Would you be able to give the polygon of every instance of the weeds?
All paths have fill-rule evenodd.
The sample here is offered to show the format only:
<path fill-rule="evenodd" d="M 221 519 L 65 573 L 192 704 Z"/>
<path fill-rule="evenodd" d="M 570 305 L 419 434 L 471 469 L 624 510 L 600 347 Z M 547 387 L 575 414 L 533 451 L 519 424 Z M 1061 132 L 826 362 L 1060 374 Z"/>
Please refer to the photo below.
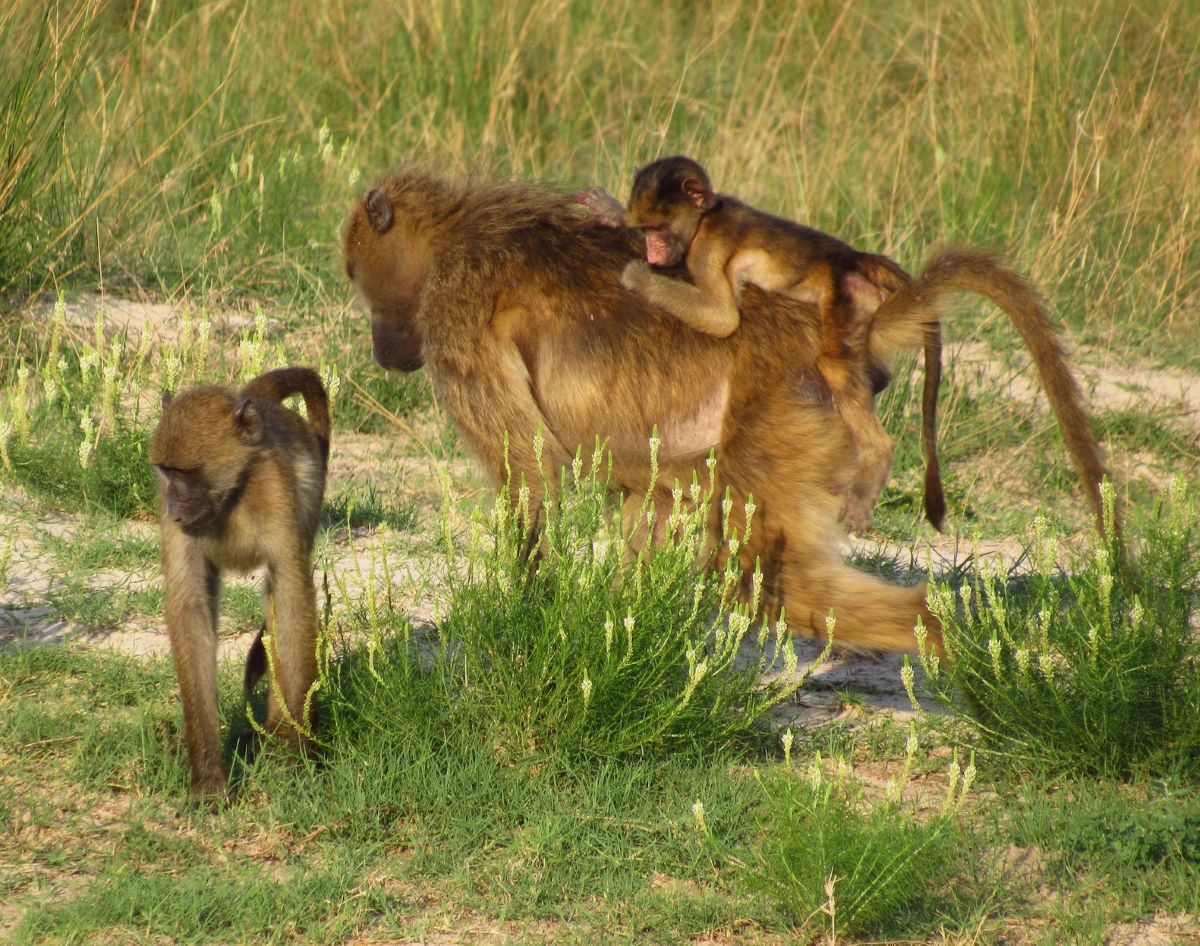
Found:
<path fill-rule="evenodd" d="M 1200 648 L 1191 625 L 1200 563 L 1195 531 L 1196 501 L 1182 479 L 1177 479 L 1161 500 L 1128 571 L 1116 546 L 1105 544 L 1088 554 L 1071 553 L 1072 567 L 1060 566 L 1061 546 L 1041 522 L 1034 534 L 1031 575 L 1009 583 L 996 570 L 964 583 L 957 593 L 943 583 L 931 593 L 932 607 L 944 624 L 948 664 L 939 668 L 935 658 L 926 662 L 932 688 L 950 710 L 976 723 L 983 749 L 1031 763 L 1105 776 L 1164 773 L 1193 774 L 1200 770 L 1200 734 L 1194 722 L 1200 694 Z M 1113 491 L 1105 487 L 1111 515 Z"/>
<path fill-rule="evenodd" d="M 145 459 L 146 444 L 159 410 L 158 392 L 207 382 L 242 383 L 269 368 L 288 363 L 281 344 L 268 336 L 268 320 L 260 308 L 252 328 L 229 334 L 217 330 L 209 313 L 185 311 L 168 341 L 160 341 L 147 325 L 135 339 L 110 327 L 102 309 L 96 314 L 89 333 L 83 337 L 68 321 L 65 302 L 58 300 L 43 336 L 42 327 L 34 324 L 14 338 L 18 356 L 10 360 L 0 410 L 0 471 L 50 503 L 97 511 L 123 518 L 148 515 L 154 508 L 157 487 L 155 473 Z M 323 373 L 334 412 L 341 385 L 338 370 L 328 366 Z"/>
<path fill-rule="evenodd" d="M 725 752 L 752 744 L 767 711 L 796 692 L 807 677 L 797 671 L 794 649 L 776 643 L 786 639 L 786 625 L 773 632 L 751 622 L 757 603 L 738 604 L 734 597 L 740 577 L 733 569 L 715 575 L 696 570 L 703 553 L 708 495 L 695 483 L 687 503 L 680 489 L 668 529 L 677 538 L 665 547 L 635 556 L 621 522 L 610 512 L 602 452 L 595 453 L 586 471 L 580 457 L 558 496 L 544 505 L 542 554 L 532 568 L 522 524 L 529 515 L 501 494 L 485 519 L 476 519 L 468 539 L 465 563 L 458 563 L 456 545 L 446 547 L 447 618 L 432 641 L 439 687 L 454 722 L 482 735 L 506 759 L 559 755 L 614 759 L 664 754 L 671 751 Z M 384 687 L 413 685 L 421 658 L 406 627 L 400 640 L 371 625 L 371 678 Z M 357 694 L 352 701 L 329 697 L 343 707 L 332 715 L 363 713 L 363 704 L 392 703 L 393 697 Z M 328 695 L 338 693 L 336 666 L 323 686 Z M 774 679 L 762 680 L 768 670 L 778 671 Z"/>
<path fill-rule="evenodd" d="M 807 780 L 785 771 L 761 778 L 764 795 L 761 819 L 762 836 L 752 861 L 740 864 L 740 877 L 749 889 L 765 895 L 803 928 L 826 931 L 833 943 L 839 934 L 858 934 L 901 925 L 900 917 L 927 910 L 946 896 L 944 887 L 970 845 L 954 818 L 976 775 L 973 764 L 962 770 L 956 759 L 951 768 L 948 795 L 934 816 L 922 819 L 899 797 L 918 749 L 915 731 L 909 737 L 905 769 L 890 784 L 883 801 L 867 801 L 862 785 L 842 762 L 830 777 L 819 754 L 811 761 Z"/>
<path fill-rule="evenodd" d="M 58 588 L 48 593 L 47 599 L 59 616 L 78 625 L 92 630 L 117 628 L 136 615 L 161 615 L 165 602 L 165 594 L 159 586 L 136 592 L 125 587 L 93 588 L 81 579 L 71 576 Z"/>
<path fill-rule="evenodd" d="M 150 335 L 142 334 L 143 344 L 130 356 L 126 350 L 126 339 L 108 332 L 102 315 L 95 320 L 91 340 L 75 345 L 69 337 L 62 301 L 55 307 L 49 341 L 37 350 L 33 362 L 18 362 L 14 368 L 0 432 L 0 459 L 10 475 L 31 491 L 53 501 L 71 500 L 119 516 L 143 514 L 153 508 L 155 485 L 153 472 L 144 460 L 145 429 L 141 419 L 141 402 L 125 398 L 135 390 L 130 382 L 145 377 Z"/>

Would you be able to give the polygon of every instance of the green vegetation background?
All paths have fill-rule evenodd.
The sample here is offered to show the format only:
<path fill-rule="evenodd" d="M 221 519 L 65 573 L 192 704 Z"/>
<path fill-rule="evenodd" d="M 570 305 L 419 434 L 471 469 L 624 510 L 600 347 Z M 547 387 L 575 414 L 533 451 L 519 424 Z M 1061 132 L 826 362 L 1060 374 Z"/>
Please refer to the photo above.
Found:
<path fill-rule="evenodd" d="M 1146 345 L 1157 357 L 1200 364 L 1196 209 L 1200 195 L 1199 6 L 1182 2 L 1050 4 L 943 2 L 917 8 L 883 2 L 584 3 L 559 0 L 307 3 L 85 1 L 76 4 L 17 2 L 0 15 L 0 137 L 7 163 L 0 189 L 0 286 L 37 289 L 72 282 L 236 298 L 266 296 L 288 301 L 345 299 L 334 246 L 349 199 L 387 169 L 406 161 L 575 187 L 598 183 L 624 195 L 633 166 L 662 154 L 685 151 L 708 165 L 719 187 L 917 267 L 937 243 L 959 241 L 1002 248 L 1046 290 L 1060 315 L 1086 341 L 1122 351 Z"/>

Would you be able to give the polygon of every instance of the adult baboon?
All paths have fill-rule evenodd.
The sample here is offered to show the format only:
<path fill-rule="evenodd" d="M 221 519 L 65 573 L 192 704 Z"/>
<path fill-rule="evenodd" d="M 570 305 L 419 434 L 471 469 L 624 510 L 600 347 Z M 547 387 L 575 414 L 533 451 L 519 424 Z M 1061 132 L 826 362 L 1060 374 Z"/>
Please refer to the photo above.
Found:
<path fill-rule="evenodd" d="M 619 283 L 625 264 L 641 256 L 641 241 L 629 231 L 595 225 L 569 197 L 526 185 L 464 186 L 411 170 L 383 181 L 354 206 L 344 231 L 346 272 L 370 308 L 374 357 L 385 368 L 409 372 L 427 363 L 443 402 L 496 484 L 504 484 L 507 467 L 531 489 L 530 509 L 537 511 L 543 472 L 553 483 L 581 445 L 587 454 L 598 435 L 612 452 L 614 483 L 634 498 L 649 486 L 649 437 L 658 428 L 660 482 L 689 481 L 716 449 L 720 482 L 738 500 L 755 500 L 754 537 L 742 552 L 744 565 L 759 556 L 793 630 L 823 637 L 829 611 L 836 613 L 838 642 L 852 647 L 913 650 L 916 621 L 923 620 L 936 647 L 941 633 L 919 587 L 898 587 L 854 569 L 839 558 L 838 510 L 851 478 L 853 445 L 814 366 L 821 339 L 816 308 L 747 287 L 741 303 L 746 319 L 732 337 L 720 340 L 694 331 Z M 914 296 L 911 325 L 898 316 L 882 324 L 876 344 L 911 344 L 938 315 L 929 299 Z M 532 446 L 540 432 L 542 471 Z"/>

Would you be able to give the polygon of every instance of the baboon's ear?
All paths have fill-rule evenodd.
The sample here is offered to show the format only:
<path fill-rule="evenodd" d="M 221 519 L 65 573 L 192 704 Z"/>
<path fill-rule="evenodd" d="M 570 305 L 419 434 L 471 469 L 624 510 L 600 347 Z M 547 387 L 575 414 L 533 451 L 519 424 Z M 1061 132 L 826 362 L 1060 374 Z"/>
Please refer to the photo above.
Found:
<path fill-rule="evenodd" d="M 715 196 L 698 178 L 687 178 L 682 185 L 682 189 L 686 197 L 700 210 L 707 211 L 711 209 L 715 203 Z"/>
<path fill-rule="evenodd" d="M 394 211 L 388 195 L 382 188 L 377 187 L 370 190 L 364 198 L 364 205 L 369 219 L 376 232 L 383 235 L 390 229 L 394 221 Z"/>
<path fill-rule="evenodd" d="M 168 390 L 163 390 L 161 397 L 161 406 L 164 410 L 170 405 L 173 400 L 173 396 L 172 392 Z"/>
<path fill-rule="evenodd" d="M 234 418 L 239 437 L 247 444 L 254 446 L 262 442 L 264 429 L 263 420 L 258 409 L 250 398 L 244 397 L 239 401 Z"/>

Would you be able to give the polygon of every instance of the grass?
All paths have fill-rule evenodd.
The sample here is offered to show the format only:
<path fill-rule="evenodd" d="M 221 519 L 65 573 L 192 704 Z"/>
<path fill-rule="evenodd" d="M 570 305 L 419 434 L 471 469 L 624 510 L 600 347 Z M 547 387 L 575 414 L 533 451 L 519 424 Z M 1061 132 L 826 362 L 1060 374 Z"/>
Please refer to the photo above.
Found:
<path fill-rule="evenodd" d="M 1172 774 L 1192 778 L 1200 769 L 1200 737 L 1194 724 L 1200 693 L 1200 655 L 1192 623 L 1200 568 L 1195 530 L 1196 502 L 1181 478 L 1163 496 L 1130 564 L 1115 543 L 1101 544 L 1087 555 L 1076 552 L 1064 566 L 1057 539 L 1039 527 L 1030 550 L 1032 572 L 1009 585 L 995 569 L 964 584 L 957 591 L 944 584 L 932 593 L 933 608 L 946 625 L 947 668 L 942 672 L 934 655 L 926 661 L 934 690 L 946 706 L 975 723 L 983 748 L 1012 760 L 1113 777 Z M 1110 530 L 1114 492 L 1107 488 Z"/>
<path fill-rule="evenodd" d="M 1200 878 L 1200 799 L 1187 783 L 1139 783 L 1123 786 L 1099 786 L 1071 781 L 1029 793 L 1025 824 L 1014 826 L 1014 841 L 1024 846 L 1034 846 L 1044 851 L 1051 875 L 1063 878 L 1087 878 L 1117 892 L 1130 916 L 1139 916 L 1151 902 L 1165 910 L 1181 913 L 1193 911 L 1200 905 L 1197 883 Z"/>
<path fill-rule="evenodd" d="M 1026 366 L 1008 319 L 976 305 L 947 321 L 946 343 L 981 342 L 990 364 L 950 359 L 939 416 L 951 525 L 964 541 L 1029 544 L 1021 569 L 1001 574 L 964 555 L 933 569 L 956 661 L 931 680 L 950 715 L 923 714 L 914 728 L 879 716 L 871 683 L 814 676 L 796 693 L 755 683 L 785 655 L 726 600 L 720 574 L 697 585 L 687 542 L 631 567 L 597 485 L 580 476 L 548 561 L 532 572 L 423 375 L 392 376 L 375 369 L 338 260 L 338 229 L 352 198 L 385 169 L 409 160 L 452 172 L 626 191 L 635 165 L 681 150 L 703 161 L 720 188 L 916 267 L 940 243 L 995 246 L 1042 287 L 1071 344 L 1119 388 L 1125 364 L 1200 370 L 1200 147 L 1193 129 L 1200 12 L 1187 4 L 1088 2 L 1022 8 L 959 0 L 914 11 L 883 3 L 680 7 L 522 0 L 495 8 L 460 0 L 388 8 L 362 1 L 83 3 L 11 4 L 0 13 L 0 584 L 1 643 L 28 608 L 91 630 L 159 623 L 153 474 L 142 458 L 161 392 L 210 381 L 236 386 L 263 369 L 290 362 L 318 364 L 333 396 L 333 469 L 315 566 L 328 635 L 315 762 L 254 748 L 232 637 L 262 620 L 255 579 L 228 587 L 222 611 L 221 710 L 239 800 L 216 813 L 187 808 L 177 683 L 161 651 L 139 659 L 81 647 L 0 646 L 0 936 L 16 943 L 336 942 L 455 938 L 524 942 L 823 941 L 1094 943 L 1120 936 L 1122 923 L 1176 923 L 1194 939 L 1198 883 L 1194 503 L 1170 478 L 1194 478 L 1197 454 L 1189 416 L 1140 395 L 1116 406 L 1088 397 L 1126 499 L 1137 568 L 1125 573 L 1079 538 L 1090 526 L 1058 432 L 1038 401 L 1013 399 Z M 898 578 L 920 567 L 919 373 L 902 363 L 879 408 L 899 451 L 876 521 L 889 546 L 859 550 L 858 564 Z M 166 299 L 171 315 L 141 327 L 108 304 L 117 297 Z M 779 733 L 775 720 L 834 702 L 843 719 Z M 960 791 L 973 749 L 976 786 Z"/>
<path fill-rule="evenodd" d="M 80 255 L 86 210 L 103 171 L 94 152 L 84 159 L 71 143 L 70 131 L 83 92 L 82 83 L 93 65 L 91 41 L 96 29 L 95 5 L 81 4 L 65 10 L 53 5 L 12 4 L 0 16 L 0 63 L 4 77 L 0 81 L 0 141 L 4 155 L 5 174 L 0 182 L 0 291 L 58 273 L 61 262 Z"/>
<path fill-rule="evenodd" d="M 326 501 L 324 520 L 326 527 L 339 527 L 348 530 L 384 526 L 399 532 L 410 531 L 417 522 L 418 511 L 412 504 L 399 504 L 382 495 L 374 483 L 368 482 L 362 489 L 350 488 L 340 490 Z"/>
<path fill-rule="evenodd" d="M 96 516 L 70 535 L 59 536 L 48 530 L 43 530 L 39 539 L 70 570 L 97 571 L 110 568 L 135 571 L 158 566 L 159 550 L 157 539 L 146 534 L 129 534 L 122 528 L 125 523 L 120 519 Z"/>
<path fill-rule="evenodd" d="M 161 613 L 165 603 L 165 595 L 160 587 L 134 591 L 124 586 L 94 587 L 77 577 L 68 577 L 62 586 L 49 593 L 46 599 L 57 615 L 79 626 L 90 629 L 109 630 L 120 627 L 126 621 L 137 616 L 153 616 Z"/>
<path fill-rule="evenodd" d="M 753 861 L 742 867 L 743 883 L 767 896 L 804 931 L 821 931 L 835 942 L 839 931 L 844 935 L 903 929 L 904 919 L 923 912 L 934 917 L 948 900 L 947 887 L 965 853 L 976 847 L 954 819 L 956 805 L 961 803 L 975 774 L 973 764 L 962 776 L 956 760 L 951 771 L 949 793 L 940 812 L 925 820 L 918 819 L 899 798 L 907 768 L 890 786 L 882 802 L 866 803 L 861 784 L 843 768 L 831 779 L 825 773 L 818 753 L 806 781 L 787 774 L 764 781 L 763 839 Z M 917 753 L 915 733 L 910 742 L 909 764 Z"/>
<path fill-rule="evenodd" d="M 14 829 L 0 847 L 0 862 L 18 866 L 8 888 L 21 918 L 10 930 L 13 943 L 68 943 L 102 936 L 126 941 L 295 942 L 414 936 L 433 928 L 503 930 L 522 941 L 687 939 L 753 923 L 765 943 L 779 936 L 919 941 L 945 929 L 964 941 L 1003 920 L 1032 924 L 1053 939 L 1085 941 L 1130 918 L 1195 910 L 1199 806 L 1184 768 L 1119 781 L 1074 759 L 1020 757 L 1016 771 L 985 729 L 979 774 L 939 748 L 966 730 L 889 723 L 785 732 L 772 750 L 762 714 L 789 691 L 758 688 L 759 672 L 724 664 L 709 619 L 672 628 L 663 617 L 687 613 L 678 596 L 717 595 L 702 611 L 721 606 L 721 575 L 707 580 L 689 570 L 695 535 L 625 568 L 621 535 L 594 477 L 581 476 L 552 511 L 545 559 L 530 573 L 504 500 L 481 508 L 473 530 L 449 532 L 441 558 L 413 582 L 444 597 L 444 620 L 436 627 L 413 628 L 403 602 L 405 582 L 387 579 L 388 595 L 353 596 L 326 582 L 331 639 L 321 673 L 317 761 L 300 762 L 272 748 L 254 753 L 239 688 L 238 654 L 223 653 L 220 705 L 240 798 L 216 814 L 189 809 L 176 687 L 170 663 L 60 647 L 0 648 L 0 821 Z M 1034 850 L 1047 869 L 1038 886 L 1012 877 L 1003 862 L 1013 848 Z M 634 628 L 604 626 L 624 605 Z M 100 543 L 84 541 L 80 561 L 94 558 Z M 698 658 L 710 663 L 699 684 Z"/>
<path fill-rule="evenodd" d="M 833 924 L 845 937 L 864 930 L 873 941 L 921 938 L 939 926 L 968 930 L 978 904 L 990 904 L 1064 939 L 1158 911 L 1195 911 L 1195 793 L 1183 785 L 1140 783 L 1124 788 L 1095 780 L 1031 778 L 1007 788 L 984 770 L 980 776 L 1003 791 L 1003 803 L 947 805 L 943 761 L 894 762 L 892 788 L 908 789 L 917 775 L 934 795 L 917 805 L 835 770 L 814 780 L 808 755 L 759 765 L 761 780 L 729 756 L 572 764 L 551 758 L 516 766 L 468 729 L 363 729 L 328 753 L 320 768 L 298 767 L 276 753 L 259 757 L 247 773 L 241 803 L 214 815 L 199 815 L 180 806 L 186 781 L 170 665 L 53 649 L 0 653 L 0 675 L 7 693 L 0 741 L 10 779 L 41 784 L 36 792 L 9 793 L 0 809 L 14 830 L 0 846 L 4 859 L 23 865 L 9 891 L 27 911 L 11 941 L 51 943 L 105 935 L 126 941 L 271 942 L 345 939 L 355 930 L 386 940 L 427 928 L 485 929 L 498 921 L 521 939 L 608 937 L 648 942 L 752 923 L 784 933 L 798 920 L 810 919 L 810 935 Z M 1013 846 L 1039 852 L 1038 886 L 1061 891 L 1062 906 L 992 863 Z M 397 690 L 408 710 L 428 719 L 432 692 L 408 685 Z M 225 713 L 237 719 L 237 667 L 231 661 L 222 675 Z M 859 765 L 890 755 L 862 744 L 854 755 Z M 823 912 L 830 873 L 834 874 L 833 918 Z M 231 907 L 224 901 L 240 889 L 247 898 Z M 70 897 L 45 897 L 45 889 L 70 890 Z M 101 843 L 120 830 L 120 846 Z"/>
<path fill-rule="evenodd" d="M 407 624 L 385 636 L 374 631 L 368 646 L 368 674 L 354 667 L 344 685 L 338 671 L 322 689 L 332 693 L 330 712 L 346 732 L 380 731 L 418 714 L 396 704 L 396 680 L 412 682 L 432 650 L 451 715 L 435 724 L 481 734 L 495 754 L 518 765 L 547 757 L 602 760 L 735 751 L 762 742 L 764 716 L 805 684 L 791 649 L 777 647 L 777 633 L 752 622 L 753 609 L 733 602 L 739 576 L 733 571 L 698 577 L 694 567 L 705 542 L 704 508 L 691 515 L 676 509 L 678 539 L 654 554 L 634 556 L 620 524 L 610 512 L 599 452 L 585 474 L 581 457 L 560 501 L 546 504 L 542 557 L 532 569 L 520 523 L 525 516 L 500 497 L 484 521 L 476 521 L 463 548 L 447 538 L 445 574 L 433 580 L 447 589 L 448 616 L 433 640 L 415 637 Z M 768 671 L 777 677 L 765 685 L 759 678 Z"/>
<path fill-rule="evenodd" d="M 68 180 L 74 168 L 96 168 L 97 196 L 74 214 L 85 234 L 51 271 L 47 260 L 9 262 L 6 280 L 31 286 L 95 280 L 224 299 L 269 296 L 297 304 L 342 296 L 333 242 L 348 197 L 381 170 L 405 158 L 579 185 L 598 182 L 622 193 L 637 162 L 682 149 L 705 159 L 718 183 L 756 203 L 894 254 L 914 268 L 936 242 L 957 240 L 1005 247 L 1050 292 L 1057 312 L 1091 344 L 1133 353 L 1152 338 L 1157 356 L 1187 362 L 1198 323 L 1191 297 L 1199 268 L 1192 216 L 1200 154 L 1187 130 L 1200 53 L 1187 40 L 1200 24 L 1188 5 L 1157 4 L 1135 9 L 1104 2 L 998 12 L 970 0 L 917 13 L 874 2 L 851 9 L 768 9 L 741 2 L 717 10 L 647 12 L 626 0 L 597 11 L 544 0 L 523 0 L 496 14 L 452 0 L 390 16 L 362 0 L 345 0 L 318 14 L 290 0 L 270 10 L 199 2 L 165 11 L 83 4 L 73 31 L 79 53 L 38 47 L 36 19 L 21 5 L 7 17 L 9 73 L 41 91 L 51 73 L 64 76 L 50 100 L 31 92 L 15 101 L 22 114 L 41 116 L 31 138 L 20 125 L 5 132 L 12 144 L 42 157 L 23 173 L 23 193 Z M 28 200 L 9 211 L 18 224 L 32 219 Z"/>

